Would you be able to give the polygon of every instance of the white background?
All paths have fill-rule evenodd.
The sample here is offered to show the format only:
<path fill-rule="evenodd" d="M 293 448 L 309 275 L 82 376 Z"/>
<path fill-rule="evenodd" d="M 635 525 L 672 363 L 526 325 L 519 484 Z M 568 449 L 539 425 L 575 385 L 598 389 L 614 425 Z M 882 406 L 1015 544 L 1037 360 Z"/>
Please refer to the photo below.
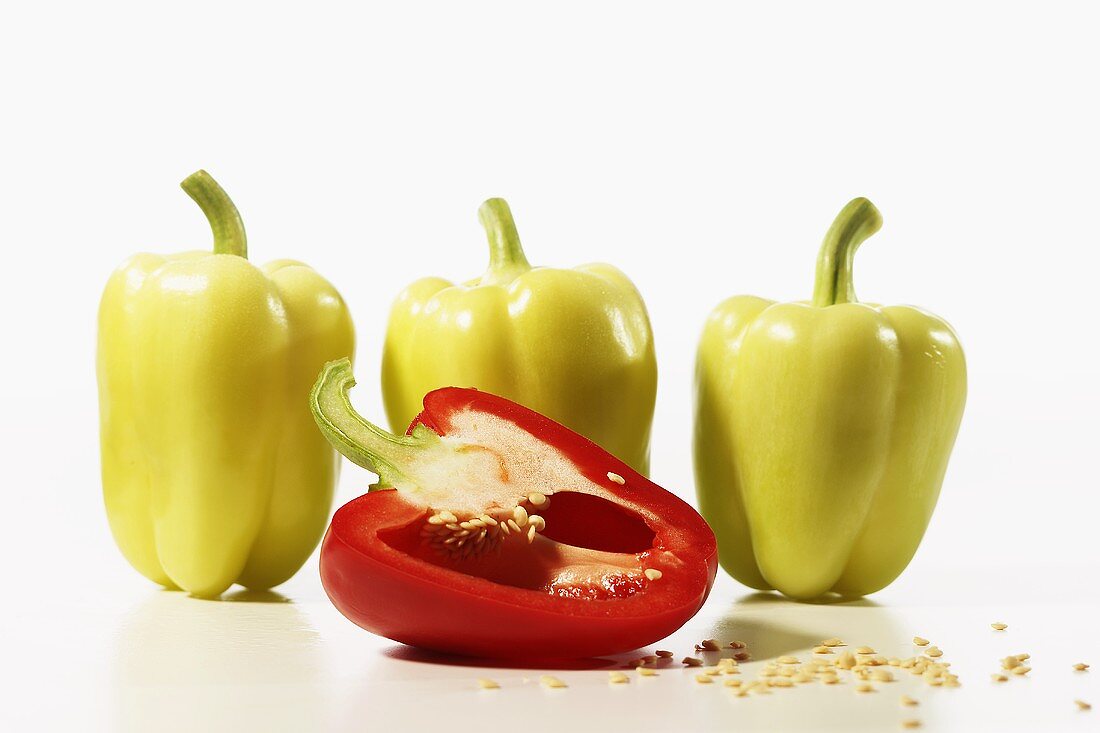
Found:
<path fill-rule="evenodd" d="M 111 644 L 122 598 L 146 599 L 152 591 L 124 563 L 110 540 L 100 499 L 94 354 L 96 305 L 112 267 L 136 250 L 167 252 L 208 246 L 207 223 L 176 183 L 201 166 L 218 178 L 242 211 L 255 261 L 291 256 L 310 262 L 342 290 L 358 326 L 358 404 L 365 415 L 383 419 L 376 377 L 389 302 L 406 283 L 428 274 L 463 280 L 481 273 L 488 254 L 475 209 L 489 195 L 508 198 L 531 262 L 564 267 L 595 260 L 614 263 L 631 276 L 648 302 L 661 373 L 653 442 L 653 478 L 685 498 L 693 498 L 690 446 L 693 358 L 702 322 L 713 305 L 737 292 L 794 300 L 810 295 L 817 246 L 832 217 L 849 198 L 865 194 L 881 208 L 886 224 L 856 258 L 856 291 L 867 301 L 919 304 L 952 322 L 967 350 L 971 390 L 957 446 L 926 541 L 892 592 L 950 609 L 950 589 L 980 583 L 994 597 L 1027 604 L 1085 602 L 1074 589 L 1095 584 L 1100 558 L 1096 545 L 1098 409 L 1095 283 L 1100 274 L 1097 208 L 1100 198 L 1097 19 L 1087 3 L 973 4 L 514 3 L 193 4 L 26 3 L 0 11 L 0 206 L 6 277 L 0 295 L 4 333 L 2 438 L 5 459 L 2 610 L 25 645 L 22 699 L 36 700 L 68 658 L 94 659 L 60 642 L 43 659 L 34 646 L 63 626 Z M 322 601 L 312 562 L 292 583 L 306 607 L 344 634 L 345 623 Z M 371 476 L 349 466 L 338 489 L 339 504 L 363 492 Z M 951 573 L 973 583 L 940 583 Z M 729 582 L 724 598 L 745 592 Z"/>

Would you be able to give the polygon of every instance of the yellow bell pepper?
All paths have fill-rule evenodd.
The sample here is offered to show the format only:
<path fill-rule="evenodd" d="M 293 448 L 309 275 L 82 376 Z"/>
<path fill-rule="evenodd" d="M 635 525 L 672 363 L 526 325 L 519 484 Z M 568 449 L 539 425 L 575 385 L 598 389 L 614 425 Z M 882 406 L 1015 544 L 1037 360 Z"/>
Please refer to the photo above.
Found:
<path fill-rule="evenodd" d="M 439 277 L 422 278 L 404 290 L 393 304 L 383 354 L 382 389 L 389 423 L 394 432 L 403 432 L 422 407 L 422 398 L 428 391 L 447 386 L 474 387 L 511 399 L 572 428 L 645 474 L 648 470 L 650 434 L 657 380 L 655 353 L 649 320 L 641 295 L 621 271 L 607 264 L 592 264 L 569 270 L 532 267 L 524 255 L 510 210 L 503 199 L 489 199 L 481 207 L 478 215 L 489 237 L 490 265 L 483 276 L 458 286 Z"/>
<path fill-rule="evenodd" d="M 853 257 L 859 244 L 881 227 L 880 213 L 862 197 L 849 203 L 833 223 L 820 250 L 812 303 L 777 303 L 752 296 L 736 296 L 717 306 L 706 324 L 697 357 L 694 453 L 697 492 L 701 510 L 718 535 L 720 564 L 732 577 L 755 589 L 776 589 L 796 599 L 813 599 L 830 592 L 855 597 L 883 589 L 901 573 L 915 552 L 935 506 L 963 412 L 966 393 L 966 363 L 955 333 L 947 323 L 917 308 L 857 303 L 852 280 Z"/>
<path fill-rule="evenodd" d="M 247 260 L 245 232 L 236 208 L 211 176 L 200 170 L 180 184 L 205 212 L 214 233 L 214 252 L 190 252 L 174 255 L 138 254 L 126 261 L 109 279 L 100 303 L 97 360 L 100 405 L 102 481 L 110 528 L 123 554 L 138 571 L 155 582 L 202 596 L 216 596 L 235 582 L 257 590 L 276 586 L 293 575 L 317 545 L 327 521 L 339 466 L 338 457 L 314 426 L 307 397 L 318 370 L 329 360 L 353 353 L 353 325 L 343 301 L 332 285 L 303 263 L 281 259 L 258 269 Z"/>

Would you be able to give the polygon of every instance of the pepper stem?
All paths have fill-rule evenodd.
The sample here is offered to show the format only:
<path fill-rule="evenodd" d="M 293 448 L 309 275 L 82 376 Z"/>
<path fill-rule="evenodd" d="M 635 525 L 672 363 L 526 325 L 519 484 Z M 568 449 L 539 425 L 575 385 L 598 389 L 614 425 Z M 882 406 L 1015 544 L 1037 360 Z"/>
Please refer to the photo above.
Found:
<path fill-rule="evenodd" d="M 355 384 L 350 359 L 345 358 L 325 364 L 310 394 L 310 407 L 315 420 L 321 431 L 336 450 L 353 462 L 379 475 L 382 485 L 392 486 L 395 479 L 405 473 L 403 468 L 409 464 L 416 454 L 424 449 L 434 434 L 430 431 L 419 431 L 411 436 L 395 436 L 364 419 L 351 404 L 348 393 Z"/>
<path fill-rule="evenodd" d="M 841 303 L 857 302 L 853 281 L 853 262 L 855 253 L 861 243 L 880 229 L 882 225 L 882 215 L 868 199 L 860 197 L 852 200 L 839 213 L 826 234 L 818 256 L 813 301 L 815 307 L 824 307 Z"/>
<path fill-rule="evenodd" d="M 488 269 L 481 279 L 481 284 L 488 285 L 507 284 L 531 268 L 522 248 L 517 230 L 509 207 L 506 201 L 500 198 L 491 198 L 484 202 L 478 210 L 479 219 L 487 234 L 490 248 L 490 260 Z"/>
<path fill-rule="evenodd" d="M 214 238 L 214 254 L 230 254 L 247 258 L 247 240 L 244 226 L 238 211 L 230 198 L 217 182 L 204 170 L 199 170 L 186 178 L 180 184 L 183 189 L 199 206 L 208 219 Z"/>

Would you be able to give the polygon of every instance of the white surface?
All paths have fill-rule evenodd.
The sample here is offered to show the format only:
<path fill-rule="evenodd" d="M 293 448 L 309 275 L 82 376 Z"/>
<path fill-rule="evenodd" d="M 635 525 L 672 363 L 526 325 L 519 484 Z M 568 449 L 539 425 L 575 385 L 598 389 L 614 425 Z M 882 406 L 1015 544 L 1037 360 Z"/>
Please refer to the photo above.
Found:
<path fill-rule="evenodd" d="M 510 712 L 531 726 L 580 728 L 603 713 L 634 728 L 790 722 L 841 724 L 854 716 L 867 725 L 894 724 L 893 693 L 870 700 L 824 691 L 744 701 L 669 678 L 608 692 L 601 673 L 579 674 L 561 696 L 515 686 L 525 673 L 494 672 L 509 688 L 492 697 L 466 690 L 476 671 L 385 656 L 386 645 L 346 624 L 324 601 L 311 565 L 283 591 L 295 604 L 207 604 L 149 592 L 110 541 L 99 496 L 93 355 L 95 306 L 108 272 L 130 252 L 204 247 L 210 238 L 198 210 L 175 185 L 189 172 L 205 166 L 223 183 L 243 211 L 255 260 L 301 257 L 332 279 L 349 300 L 360 332 L 358 404 L 367 415 L 383 415 L 375 381 L 388 302 L 406 283 L 425 274 L 467 279 L 481 271 L 487 256 L 475 209 L 489 195 L 508 197 L 532 262 L 563 267 L 595 259 L 616 263 L 633 278 L 648 301 L 661 372 L 653 446 L 653 478 L 690 499 L 691 374 L 696 337 L 711 306 L 739 291 L 787 300 L 809 296 L 817 246 L 832 217 L 851 196 L 867 195 L 884 211 L 885 227 L 858 255 L 856 289 L 867 300 L 917 303 L 951 320 L 968 351 L 971 393 L 955 455 L 927 538 L 907 573 L 870 608 L 782 607 L 780 629 L 749 625 L 760 641 L 838 633 L 888 646 L 919 632 L 937 638 L 966 671 L 964 688 L 935 695 L 921 711 L 930 729 L 1031 721 L 1051 727 L 1096 725 L 1096 715 L 1067 713 L 1077 684 L 1097 703 L 1095 675 L 1071 680 L 1066 666 L 1095 616 L 1098 410 L 1096 320 L 1100 130 L 1094 75 L 1100 59 L 1091 4 L 1053 3 L 1032 11 L 997 4 L 923 3 L 917 11 L 875 3 L 734 6 L 728 3 L 519 3 L 242 5 L 197 2 L 176 6 L 107 3 L 23 3 L 0 11 L 0 159 L 6 282 L 0 293 L 6 346 L 0 380 L 6 387 L 0 437 L 5 460 L 2 603 L 6 689 L 0 719 L 40 716 L 68 727 L 191 720 L 222 728 L 231 716 L 254 715 L 271 729 L 400 727 L 418 715 L 454 720 L 458 710 Z M 772 620 L 765 608 L 729 605 L 741 591 L 726 581 L 677 646 L 709 632 L 718 618 Z M 991 691 L 984 677 L 1015 637 L 1038 658 L 1034 680 Z M 360 494 L 370 477 L 346 470 L 337 500 Z M 1013 624 L 1011 642 L 984 633 L 997 616 Z"/>
<path fill-rule="evenodd" d="M 798 604 L 745 590 L 722 578 L 704 610 L 677 634 L 647 651 L 666 648 L 683 658 L 703 638 L 747 641 L 755 661 L 742 665 L 742 679 L 751 680 L 765 661 L 787 653 L 807 661 L 810 649 L 822 639 L 839 635 L 853 648 L 866 643 L 884 656 L 914 655 L 913 635 L 923 635 L 942 648 L 962 682 L 960 689 L 931 688 L 900 669 L 897 683 L 876 683 L 875 694 L 856 694 L 851 678 L 836 686 L 813 684 L 737 699 L 727 687 L 696 684 L 693 671 L 674 664 L 654 678 L 632 677 L 627 687 L 609 686 L 607 669 L 618 669 L 630 655 L 555 668 L 516 668 L 436 656 L 372 636 L 345 621 L 325 599 L 312 572 L 303 572 L 278 594 L 226 596 L 243 602 L 211 602 L 143 587 L 121 571 L 76 587 L 65 602 L 37 607 L 24 601 L 9 622 L 5 648 L 9 678 L 0 720 L 10 730 L 234 731 L 421 731 L 443 724 L 449 731 L 517 727 L 531 731 L 594 730 L 892 730 L 908 717 L 922 720 L 925 731 L 1096 730 L 1096 711 L 1077 712 L 1074 698 L 1100 703 L 1100 638 L 1094 631 L 1100 607 L 1093 568 L 1066 568 L 1063 575 L 945 572 L 922 590 L 905 582 L 869 601 L 840 605 Z M 996 684 L 989 678 L 1005 655 L 1030 652 L 1031 675 Z M 569 688 L 551 691 L 538 685 L 540 675 L 556 674 Z M 496 679 L 501 690 L 479 691 L 478 677 Z M 902 693 L 921 700 L 917 709 L 899 707 Z M 1074 672 L 1073 663 L 1092 660 L 1093 671 Z M 996 632 L 988 626 L 995 619 L 1009 623 L 1008 631 Z"/>

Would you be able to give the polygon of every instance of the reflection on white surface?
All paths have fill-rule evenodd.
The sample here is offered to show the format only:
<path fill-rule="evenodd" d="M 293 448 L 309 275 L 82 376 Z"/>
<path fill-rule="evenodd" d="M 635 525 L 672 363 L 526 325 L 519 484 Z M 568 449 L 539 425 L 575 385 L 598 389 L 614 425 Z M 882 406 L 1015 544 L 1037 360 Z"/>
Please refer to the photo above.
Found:
<path fill-rule="evenodd" d="M 222 601 L 199 600 L 180 592 L 158 591 L 125 616 L 116 637 L 112 674 L 115 680 L 114 728 L 127 731 L 198 730 L 215 725 L 221 730 L 311 730 L 323 724 L 326 714 L 321 676 L 320 637 L 288 598 L 277 593 L 241 591 L 226 594 Z"/>
<path fill-rule="evenodd" d="M 775 730 L 867 730 L 894 729 L 899 721 L 897 695 L 885 694 L 873 700 L 856 700 L 853 691 L 816 685 L 739 699 L 720 684 L 700 685 L 693 680 L 699 670 L 684 668 L 678 661 L 685 656 L 704 656 L 709 664 L 734 652 L 700 655 L 693 646 L 703 638 L 746 641 L 754 660 L 741 665 L 743 678 L 751 680 L 767 661 L 790 653 L 808 660 L 810 649 L 831 636 L 846 637 L 851 643 L 901 647 L 906 633 L 893 611 L 866 600 L 840 604 L 798 604 L 768 593 L 745 593 L 723 578 L 704 610 L 677 634 L 648 648 L 608 659 L 552 664 L 511 665 L 439 655 L 382 641 L 381 652 L 364 656 L 362 668 L 344 690 L 336 722 L 338 730 L 357 730 L 357 723 L 368 719 L 384 730 L 426 730 L 437 725 L 441 709 L 455 712 L 447 717 L 447 730 L 485 730 L 485 721 L 522 721 L 523 731 L 638 730 L 642 731 Z M 675 652 L 674 662 L 660 669 L 656 677 L 641 678 L 624 666 L 626 661 L 661 648 Z M 549 671 L 567 683 L 567 690 L 551 690 L 540 686 L 539 677 Z M 608 670 L 625 670 L 632 677 L 628 685 L 620 687 L 608 684 Z M 501 690 L 481 691 L 475 684 L 478 677 L 489 677 L 502 685 Z M 423 705 L 399 704 L 410 699 L 432 701 Z M 926 709 L 928 719 L 936 713 Z"/>
<path fill-rule="evenodd" d="M 784 655 L 806 652 L 830 637 L 845 639 L 856 645 L 881 640 L 904 638 L 904 633 L 890 610 L 866 599 L 841 603 L 806 604 L 789 601 L 774 593 L 757 592 L 739 596 L 714 623 L 708 638 L 744 640 L 756 660 L 768 660 Z"/>
<path fill-rule="evenodd" d="M 942 579 L 930 604 L 927 591 L 914 588 L 873 600 L 828 604 L 799 604 L 771 594 L 751 593 L 722 577 L 702 613 L 677 634 L 641 652 L 669 649 L 679 658 L 698 655 L 692 648 L 702 638 L 746 641 L 754 660 L 741 665 L 743 679 L 754 679 L 763 664 L 786 653 L 807 661 L 814 646 L 827 637 L 839 636 L 852 647 L 866 644 L 885 656 L 909 657 L 917 653 L 911 637 L 924 634 L 941 647 L 964 686 L 955 689 L 931 687 L 905 671 L 895 670 L 897 681 L 875 684 L 875 693 L 859 694 L 849 677 L 835 687 L 813 683 L 739 699 L 722 685 L 695 683 L 696 670 L 673 663 L 644 679 L 631 672 L 629 685 L 610 686 L 606 672 L 639 653 L 617 657 L 618 665 L 551 669 L 535 665 L 519 668 L 431 655 L 350 631 L 347 643 L 371 648 L 342 682 L 333 725 L 339 730 L 361 730 L 365 720 L 378 730 L 428 730 L 444 723 L 448 730 L 478 730 L 515 723 L 525 731 L 629 730 L 634 731 L 897 731 L 903 719 L 920 719 L 923 730 L 1088 730 L 1089 720 L 1076 713 L 1073 697 L 1098 698 L 1096 683 L 1072 672 L 1070 656 L 1100 655 L 1098 644 L 1066 646 L 1067 627 L 1049 623 L 1056 616 L 1070 624 L 1081 624 L 1095 609 L 1094 599 L 1082 604 L 999 602 L 996 608 L 967 602 L 983 589 L 982 579 L 972 574 Z M 1013 687 L 998 687 L 989 680 L 1001 657 L 1024 650 L 1041 660 L 1042 675 L 1012 681 Z M 540 687 L 539 676 L 550 671 L 569 685 L 563 691 Z M 1012 635 L 990 630 L 992 617 L 1013 617 Z M 500 690 L 477 690 L 478 677 L 489 677 L 502 685 Z M 915 709 L 898 705 L 902 693 L 921 701 Z M 994 586 L 986 582 L 983 590 L 989 604 Z"/>
<path fill-rule="evenodd" d="M 1088 633 L 1100 609 L 1100 591 L 1081 580 L 1096 576 L 1095 566 L 1008 573 L 942 570 L 931 574 L 910 574 L 872 600 L 833 604 L 801 604 L 746 590 L 721 575 L 703 611 L 682 630 L 643 651 L 669 649 L 679 658 L 696 655 L 692 646 L 703 638 L 746 641 L 754 660 L 741 665 L 743 679 L 752 679 L 768 660 L 787 653 L 805 661 L 820 640 L 835 635 L 852 645 L 866 644 L 886 656 L 911 656 L 913 635 L 925 636 L 942 649 L 963 683 L 959 689 L 932 688 L 899 670 L 897 682 L 877 684 L 875 694 L 856 694 L 853 685 L 802 685 L 763 696 L 735 697 L 727 687 L 695 683 L 695 671 L 673 663 L 650 679 L 631 673 L 629 685 L 609 686 L 607 672 L 641 652 L 576 663 L 509 665 L 435 655 L 374 636 L 349 623 L 325 600 L 313 567 L 296 576 L 279 594 L 228 594 L 228 602 L 202 601 L 147 586 L 120 560 L 117 575 L 92 578 L 84 589 L 54 587 L 10 601 L 4 688 L 8 702 L 0 707 L 0 730 L 219 731 L 344 731 L 393 733 L 430 730 L 477 731 L 515 727 L 527 733 L 622 730 L 639 731 L 896 731 L 903 716 L 921 719 L 924 731 L 1095 731 L 1096 713 L 1078 713 L 1073 699 L 1100 702 L 1100 675 L 1073 671 L 1076 661 L 1100 667 L 1100 638 Z M 1005 655 L 1030 652 L 1031 677 L 996 685 L 989 679 Z M 556 674 L 569 688 L 550 691 L 539 686 L 540 674 Z M 903 693 L 920 699 L 919 708 L 904 711 L 897 702 Z M 478 677 L 496 679 L 501 690 L 479 691 Z M 1004 633 L 990 630 L 992 620 L 1010 624 Z"/>

